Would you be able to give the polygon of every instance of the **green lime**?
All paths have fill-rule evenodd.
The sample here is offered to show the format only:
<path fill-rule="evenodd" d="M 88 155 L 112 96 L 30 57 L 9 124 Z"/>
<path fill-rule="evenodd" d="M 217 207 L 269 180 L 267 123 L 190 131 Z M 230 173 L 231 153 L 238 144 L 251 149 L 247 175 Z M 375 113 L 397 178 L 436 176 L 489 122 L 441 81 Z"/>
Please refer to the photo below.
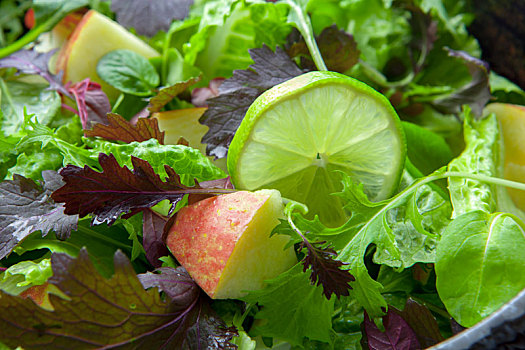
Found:
<path fill-rule="evenodd" d="M 341 171 L 363 184 L 365 192 L 372 202 L 388 198 L 395 190 L 403 170 L 406 153 L 406 145 L 400 121 L 393 108 L 385 97 L 364 83 L 338 73 L 330 72 L 310 72 L 289 80 L 266 91 L 251 105 L 232 141 L 228 152 L 227 165 L 233 184 L 239 189 L 254 190 L 264 188 L 278 189 L 284 197 L 304 203 L 309 207 L 310 217 L 317 213 L 323 223 L 329 226 L 341 225 L 346 217 L 340 198 L 331 194 L 342 190 Z"/>

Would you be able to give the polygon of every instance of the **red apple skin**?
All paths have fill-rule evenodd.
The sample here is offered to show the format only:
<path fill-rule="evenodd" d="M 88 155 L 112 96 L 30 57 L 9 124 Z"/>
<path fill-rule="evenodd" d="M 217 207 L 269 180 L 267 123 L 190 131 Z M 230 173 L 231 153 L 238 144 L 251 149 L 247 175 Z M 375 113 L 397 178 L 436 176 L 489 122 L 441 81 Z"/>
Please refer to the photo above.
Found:
<path fill-rule="evenodd" d="M 270 204 L 271 192 L 263 190 L 256 192 L 241 191 L 226 195 L 217 196 L 200 201 L 190 206 L 182 208 L 177 214 L 177 218 L 170 230 L 166 242 L 168 247 L 179 262 L 206 293 L 213 298 L 235 298 L 243 295 L 240 290 L 229 290 L 232 280 L 237 287 L 239 279 L 252 279 L 247 285 L 242 285 L 242 290 L 262 288 L 263 281 L 274 277 L 292 266 L 296 261 L 294 249 L 283 250 L 288 238 L 277 235 L 270 238 L 271 228 L 278 224 L 278 217 L 260 215 Z M 277 264 L 264 271 L 255 272 L 248 266 L 253 266 L 255 261 L 236 260 L 248 251 L 250 257 L 263 256 L 262 260 L 267 257 Z M 260 273 L 265 275 L 253 284 L 254 275 Z M 262 228 L 261 221 L 272 222 L 269 227 Z M 257 260 L 256 264 L 268 266 L 267 262 Z M 231 272 L 239 270 L 239 266 L 243 269 L 248 269 L 241 272 Z M 233 255 L 236 246 L 240 248 Z M 281 215 L 283 207 L 279 207 Z M 258 242 L 256 246 L 253 242 Z"/>
<path fill-rule="evenodd" d="M 181 252 L 175 256 L 179 262 L 183 265 L 201 287 L 213 297 L 213 291 L 218 284 L 223 270 L 241 234 L 253 218 L 254 212 L 269 198 L 265 196 L 254 196 L 249 192 L 237 192 L 238 196 L 219 196 L 206 199 L 188 207 L 182 208 L 178 214 L 180 220 L 176 221 L 170 232 L 167 243 L 168 247 L 179 246 L 172 251 Z M 205 232 L 216 232 L 219 227 L 221 230 L 220 234 L 210 234 Z M 209 215 L 213 212 L 217 215 Z"/>

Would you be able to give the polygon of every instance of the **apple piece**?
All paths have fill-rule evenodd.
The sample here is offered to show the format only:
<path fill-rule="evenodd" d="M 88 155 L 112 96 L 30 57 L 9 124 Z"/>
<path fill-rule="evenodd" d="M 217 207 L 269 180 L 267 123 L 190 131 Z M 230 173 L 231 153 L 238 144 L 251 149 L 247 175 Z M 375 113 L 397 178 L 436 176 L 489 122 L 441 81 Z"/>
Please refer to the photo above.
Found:
<path fill-rule="evenodd" d="M 490 103 L 485 109 L 485 114 L 494 113 L 499 121 L 504 145 L 504 178 L 514 181 L 525 182 L 525 147 L 523 144 L 523 138 L 525 134 L 525 106 L 501 103 Z M 525 191 L 512 189 L 508 191 L 510 196 L 518 208 L 525 211 Z"/>
<path fill-rule="evenodd" d="M 199 108 L 192 108 L 158 112 L 152 114 L 152 117 L 158 120 L 159 129 L 166 132 L 164 140 L 166 144 L 177 144 L 178 140 L 183 137 L 189 142 L 189 146 L 199 149 L 204 155 L 206 150 L 206 145 L 201 143 L 201 140 L 204 134 L 208 131 L 208 127 L 199 123 L 199 119 L 206 110 L 206 108 L 203 107 Z"/>
<path fill-rule="evenodd" d="M 118 90 L 103 82 L 96 72 L 96 67 L 100 58 L 109 52 L 119 49 L 127 49 L 135 52 L 149 59 L 153 57 L 160 56 L 158 52 L 119 24 L 94 10 L 89 10 L 78 24 L 68 40 L 62 48 L 60 52 L 56 63 L 57 71 L 64 70 L 63 82 L 78 82 L 86 78 L 101 84 L 103 91 L 107 94 L 110 99 L 115 99 L 119 94 Z"/>
<path fill-rule="evenodd" d="M 176 258 L 186 269 L 192 277 L 210 297 L 215 299 L 238 298 L 244 295 L 244 291 L 261 289 L 264 285 L 264 281 L 276 277 L 297 262 L 293 247 L 283 249 L 289 240 L 286 236 L 275 235 L 270 237 L 273 228 L 279 224 L 279 219 L 284 215 L 281 194 L 275 190 L 260 190 L 255 192 L 241 191 L 209 198 L 183 208 L 177 213 L 177 217 L 167 236 L 167 245 Z"/>
<path fill-rule="evenodd" d="M 190 146 L 198 149 L 204 154 L 206 154 L 206 144 L 201 143 L 202 138 L 209 128 L 204 125 L 199 123 L 199 119 L 206 110 L 208 108 L 202 107 L 198 108 L 192 108 L 158 112 L 152 114 L 152 117 L 158 119 L 159 129 L 165 132 L 164 142 L 167 144 L 177 144 L 177 143 L 181 137 L 187 140 Z M 226 171 L 226 158 L 221 159 L 212 160 L 216 166 Z"/>

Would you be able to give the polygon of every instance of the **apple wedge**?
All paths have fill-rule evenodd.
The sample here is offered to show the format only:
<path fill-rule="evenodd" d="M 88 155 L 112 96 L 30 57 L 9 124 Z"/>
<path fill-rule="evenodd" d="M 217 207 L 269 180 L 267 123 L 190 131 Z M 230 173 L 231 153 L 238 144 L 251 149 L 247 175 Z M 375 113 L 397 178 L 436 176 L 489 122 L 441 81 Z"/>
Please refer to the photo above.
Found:
<path fill-rule="evenodd" d="M 280 193 L 275 190 L 260 190 L 255 192 L 242 191 L 210 198 L 198 202 L 179 211 L 175 222 L 171 228 L 167 237 L 167 246 L 181 264 L 208 295 L 215 299 L 238 298 L 244 295 L 245 291 L 261 289 L 264 285 L 264 281 L 275 277 L 296 263 L 296 257 L 293 248 L 283 249 L 289 240 L 286 236 L 275 235 L 270 237 L 272 230 L 278 223 L 283 214 L 283 206 Z"/>
<path fill-rule="evenodd" d="M 177 144 L 178 140 L 183 137 L 189 142 L 189 146 L 199 149 L 204 155 L 206 150 L 206 145 L 201 143 L 201 140 L 204 134 L 208 131 L 208 127 L 199 123 L 199 119 L 206 110 L 206 108 L 203 107 L 199 108 L 192 108 L 158 112 L 152 114 L 152 117 L 158 120 L 159 129 L 166 132 L 164 140 L 166 144 Z"/>
<path fill-rule="evenodd" d="M 159 129 L 165 132 L 165 136 L 164 140 L 166 144 L 177 144 L 177 143 L 181 137 L 187 140 L 191 147 L 199 149 L 202 154 L 206 154 L 206 144 L 201 143 L 202 138 L 209 128 L 204 125 L 199 123 L 199 119 L 206 110 L 208 108 L 202 107 L 197 108 L 191 108 L 167 111 L 153 113 L 152 117 L 158 120 Z M 210 157 L 215 165 L 224 170 L 226 170 L 226 158 L 218 159 L 214 159 Z"/>
<path fill-rule="evenodd" d="M 159 56 L 158 52 L 120 25 L 107 17 L 93 10 L 89 10 L 83 17 L 76 27 L 68 41 L 64 45 L 59 53 L 56 65 L 57 71 L 64 70 L 63 81 L 65 83 L 69 81 L 75 83 L 87 78 L 100 84 L 110 99 L 115 99 L 118 95 L 118 91 L 104 82 L 100 78 L 96 72 L 96 67 L 100 58 L 111 51 L 119 49 L 126 49 L 131 50 L 147 58 Z"/>
<path fill-rule="evenodd" d="M 485 109 L 484 114 L 494 113 L 499 121 L 504 145 L 504 164 L 503 175 L 505 179 L 521 182 L 525 182 L 525 149 L 523 143 L 525 132 L 525 106 L 501 103 L 490 103 Z M 515 190 L 508 190 L 510 196 L 518 208 L 525 211 L 525 191 Z"/>

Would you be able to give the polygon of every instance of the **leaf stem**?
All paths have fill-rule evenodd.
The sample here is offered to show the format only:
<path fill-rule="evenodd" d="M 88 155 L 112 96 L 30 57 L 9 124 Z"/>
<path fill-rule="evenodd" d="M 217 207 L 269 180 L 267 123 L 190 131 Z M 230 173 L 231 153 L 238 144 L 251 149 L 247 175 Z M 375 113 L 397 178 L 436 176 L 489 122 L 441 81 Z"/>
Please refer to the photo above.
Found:
<path fill-rule="evenodd" d="M 119 241 L 102 234 L 99 233 L 94 230 L 89 228 L 82 225 L 78 225 L 78 231 L 104 242 L 106 242 L 116 247 L 123 249 L 128 252 L 132 252 L 132 247 L 123 243 Z"/>
<path fill-rule="evenodd" d="M 290 11 L 293 11 L 297 20 L 293 22 L 302 35 L 305 41 L 314 62 L 316 66 L 319 71 L 328 71 L 319 49 L 316 42 L 312 27 L 311 22 L 308 16 L 304 10 L 298 5 L 293 1 L 287 0 L 289 1 L 285 1 L 290 7 Z"/>
<path fill-rule="evenodd" d="M 502 186 L 508 187 L 520 190 L 525 190 L 525 183 L 522 183 L 504 179 L 479 174 L 475 174 L 464 172 L 451 171 L 439 172 L 439 171 L 415 182 L 394 197 L 369 220 L 362 227 L 344 247 L 339 254 L 338 259 L 342 261 L 348 261 L 346 255 L 351 251 L 351 247 L 355 238 L 360 236 L 360 233 L 367 229 L 370 225 L 373 222 L 389 210 L 396 207 L 420 187 L 431 182 L 442 179 L 459 177 Z"/>

